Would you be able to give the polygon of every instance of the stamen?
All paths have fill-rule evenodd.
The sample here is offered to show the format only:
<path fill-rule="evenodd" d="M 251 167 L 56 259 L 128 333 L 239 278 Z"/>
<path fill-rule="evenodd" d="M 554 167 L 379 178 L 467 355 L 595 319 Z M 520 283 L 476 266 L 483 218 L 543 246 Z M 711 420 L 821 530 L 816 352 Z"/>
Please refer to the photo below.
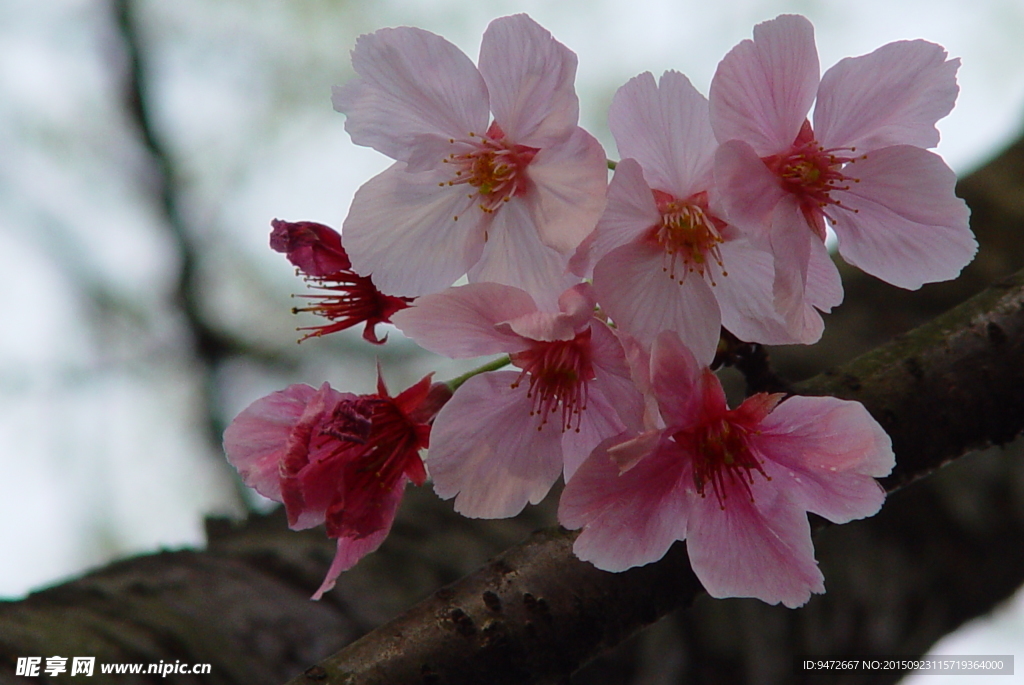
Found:
<path fill-rule="evenodd" d="M 513 197 L 525 194 L 528 188 L 528 180 L 524 172 L 539 149 L 510 143 L 497 122 L 493 122 L 484 137 L 470 131 L 469 136 L 472 140 L 463 141 L 470 150 L 463 152 L 453 152 L 441 161 L 457 168 L 452 178 L 439 184 L 450 186 L 467 184 L 476 190 L 467 197 L 478 199 L 478 207 L 486 214 L 490 214 Z"/>
<path fill-rule="evenodd" d="M 825 222 L 835 226 L 836 218 L 826 209 L 832 207 L 857 213 L 858 209 L 850 209 L 831 196 L 832 191 L 849 191 L 854 183 L 859 183 L 860 179 L 847 175 L 848 165 L 866 159 L 867 155 L 854 155 L 855 147 L 826 149 L 815 140 L 809 121 L 805 121 L 789 153 L 763 158 L 764 163 L 780 178 L 784 189 L 799 198 L 801 210 L 808 224 L 821 240 L 825 240 Z"/>
<path fill-rule="evenodd" d="M 533 408 L 529 415 L 541 417 L 537 430 L 542 430 L 550 415 L 561 409 L 561 429 L 579 432 L 582 415 L 587 406 L 589 381 L 595 378 L 591 358 L 591 328 L 587 329 L 568 341 L 537 341 L 528 349 L 511 355 L 512 363 L 521 368 L 522 372 L 512 386 L 517 389 L 525 376 L 529 375 L 530 383 L 527 397 L 533 399 Z"/>
<path fill-rule="evenodd" d="M 712 286 L 717 285 L 708 269 L 709 259 L 717 263 L 722 270 L 722 275 L 727 276 L 719 247 L 724 240 L 721 232 L 726 224 L 709 212 L 706 192 L 696 194 L 685 200 L 680 200 L 665 192 L 654 190 L 654 195 L 662 220 L 652 229 L 651 239 L 665 250 L 666 264 L 663 269 L 671 279 L 683 283 L 688 274 L 695 272 L 708 277 Z M 681 261 L 679 272 L 676 263 Z"/>
<path fill-rule="evenodd" d="M 675 434 L 673 438 L 676 442 L 688 445 L 695 456 L 693 467 L 694 484 L 699 495 L 705 497 L 708 483 L 719 502 L 720 508 L 724 510 L 730 486 L 740 486 L 753 503 L 751 487 L 754 482 L 754 471 L 771 481 L 761 463 L 750 449 L 747 438 L 749 430 L 730 416 L 736 412 L 730 410 L 725 416 Z"/>

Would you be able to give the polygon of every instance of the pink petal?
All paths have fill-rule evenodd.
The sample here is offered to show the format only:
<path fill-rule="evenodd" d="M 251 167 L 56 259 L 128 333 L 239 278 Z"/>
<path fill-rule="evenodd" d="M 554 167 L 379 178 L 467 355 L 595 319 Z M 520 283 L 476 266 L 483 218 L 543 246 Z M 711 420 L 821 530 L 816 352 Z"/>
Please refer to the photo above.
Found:
<path fill-rule="evenodd" d="M 474 206 L 461 187 L 439 187 L 439 175 L 430 172 L 406 173 L 403 163 L 398 163 L 371 179 L 357 191 L 343 226 L 343 239 L 355 271 L 361 275 L 372 277 L 379 290 L 393 295 L 416 296 L 439 291 L 449 286 L 479 259 L 483 246 L 482 213 Z"/>
<path fill-rule="evenodd" d="M 439 36 L 417 28 L 402 27 L 382 30 L 359 38 L 352 53 L 352 63 L 358 77 L 344 86 L 334 88 L 333 99 L 334 109 L 347 115 L 345 126 L 356 144 L 372 147 L 394 159 L 404 161 L 415 151 L 414 140 L 422 135 L 438 139 L 465 138 L 469 132 L 484 134 L 489 116 L 487 87 L 473 63 L 458 48 Z"/>
<path fill-rule="evenodd" d="M 803 509 L 816 513 L 836 523 L 842 523 L 876 514 L 885 498 L 884 492 L 875 479 L 889 474 L 895 462 L 890 439 L 860 403 L 828 397 L 806 397 L 794 396 L 781 403 L 761 424 L 759 433 L 751 436 L 751 446 L 769 460 L 765 465 L 775 487 L 785 490 L 790 500 Z"/>
<path fill-rule="evenodd" d="M 583 528 L 573 547 L 577 557 L 607 571 L 617 572 L 661 559 L 675 541 L 686 537 L 689 510 L 684 484 L 691 479 L 687 461 L 674 444 L 664 440 L 656 449 L 627 472 L 620 474 L 618 465 L 609 457 L 607 449 L 613 441 L 608 441 L 595 450 L 570 480 L 562 494 L 559 507 L 559 522 L 568 528 Z"/>
<path fill-rule="evenodd" d="M 776 310 L 782 315 L 788 327 L 796 333 L 800 333 L 800 327 L 805 320 L 806 291 L 811 253 L 815 250 L 825 250 L 823 243 L 811 231 L 795 197 L 788 194 L 777 206 L 773 214 L 770 237 L 770 244 L 774 257 L 775 277 L 773 291 Z"/>
<path fill-rule="evenodd" d="M 813 245 L 808 267 L 806 296 L 808 304 L 824 312 L 829 312 L 834 307 L 842 303 L 844 294 L 840 275 L 835 263 L 827 249 L 817 249 L 817 245 Z"/>
<path fill-rule="evenodd" d="M 813 308 L 807 307 L 809 316 L 816 317 L 819 324 L 816 334 L 801 327 L 800 331 L 790 331 L 783 319 L 775 310 L 773 294 L 774 272 L 772 253 L 754 247 L 746 240 L 727 241 L 719 246 L 727 274 L 716 278 L 716 285 L 712 288 L 721 309 L 722 325 L 741 340 L 771 345 L 802 343 L 809 344 L 818 341 L 823 327 L 820 316 L 815 313 Z"/>
<path fill-rule="evenodd" d="M 364 537 L 357 538 L 347 537 L 338 537 L 336 554 L 321 586 L 311 598 L 318 601 L 324 594 L 332 589 L 341 573 L 351 568 L 364 556 L 378 549 L 389 533 L 399 504 L 404 494 L 406 479 L 402 478 L 390 492 L 379 500 L 380 505 L 387 510 L 384 516 L 386 523 L 385 527 Z"/>
<path fill-rule="evenodd" d="M 468 273 L 470 282 L 495 282 L 520 288 L 531 295 L 541 310 L 557 311 L 557 297 L 580 280 L 567 273 L 568 257 L 542 243 L 538 236 L 537 229 L 524 204 L 517 197 L 497 210 L 486 233 L 482 254 Z"/>
<path fill-rule="evenodd" d="M 586 406 L 581 412 L 578 429 L 569 429 L 562 433 L 563 476 L 566 480 L 570 479 L 579 467 L 597 445 L 606 439 L 622 434 L 627 427 L 620 417 L 617 404 L 618 398 L 606 396 L 591 383 Z"/>
<path fill-rule="evenodd" d="M 752 238 L 758 239 L 766 236 L 772 212 L 779 202 L 787 196 L 778 179 L 761 160 L 751 146 L 744 141 L 733 140 L 720 145 L 715 156 L 715 181 L 718 187 L 719 198 L 725 207 L 727 220 Z"/>
<path fill-rule="evenodd" d="M 755 26 L 752 40 L 744 40 L 731 50 L 719 65 L 710 88 L 710 108 L 712 125 L 719 143 L 736 139 L 743 140 L 752 146 L 758 157 L 770 156 L 786 149 L 793 143 L 814 100 L 819 78 L 819 67 L 812 26 L 805 17 L 794 15 L 783 15 L 775 19 Z"/>
<path fill-rule="evenodd" d="M 534 311 L 498 324 L 498 329 L 511 332 L 534 341 L 571 340 L 593 321 L 596 302 L 592 289 L 589 284 L 581 283 L 563 292 L 558 299 L 559 312 Z"/>
<path fill-rule="evenodd" d="M 577 59 L 575 54 L 552 37 L 550 33 L 523 13 L 493 20 L 486 30 L 481 45 L 479 66 L 490 93 L 490 105 L 496 120 L 512 142 L 533 147 L 544 147 L 564 138 L 576 126 L 578 119 L 578 101 L 574 88 Z"/>
<path fill-rule="evenodd" d="M 646 72 L 630 80 L 616 92 L 609 110 L 609 126 L 615 138 L 621 158 L 634 158 L 643 166 L 644 174 L 651 186 L 680 198 L 686 198 L 708 188 L 716 141 L 710 122 L 707 99 L 694 88 L 686 76 L 674 71 L 666 71 L 657 85 L 652 75 Z"/>
<path fill-rule="evenodd" d="M 512 388 L 520 375 L 514 372 L 492 372 L 473 377 L 460 387 L 438 414 L 433 425 L 427 464 L 437 494 L 445 500 L 455 496 L 455 510 L 472 518 L 502 518 L 517 515 L 528 502 L 536 504 L 545 496 L 562 471 L 561 431 L 555 422 L 538 429 L 538 417 L 532 415 L 533 401 L 527 397 L 528 382 Z"/>
<path fill-rule="evenodd" d="M 563 141 L 541 149 L 527 168 L 527 175 L 532 186 L 522 200 L 528 207 L 535 229 L 542 243 L 568 257 L 594 229 L 606 205 L 607 175 L 607 162 L 605 153 L 599 142 L 583 129 L 577 128 Z"/>
<path fill-rule="evenodd" d="M 671 330 L 676 332 L 701 363 L 710 364 L 715 354 L 720 334 L 720 316 L 718 304 L 710 287 L 700 273 L 688 273 L 681 284 L 673 280 L 665 270 L 667 261 L 664 251 L 648 244 L 636 243 L 618 247 L 607 254 L 594 268 L 594 286 L 604 310 L 617 325 L 648 347 L 662 330 Z M 677 262 L 676 268 L 681 270 L 687 267 Z"/>
<path fill-rule="evenodd" d="M 617 337 L 608 326 L 595 320 L 591 326 L 592 363 L 596 377 L 588 384 L 586 407 L 581 411 L 579 431 L 565 431 L 562 440 L 564 465 L 563 474 L 568 481 L 582 462 L 600 442 L 628 430 L 634 432 L 643 429 L 644 409 L 644 399 L 633 383 L 625 352 Z"/>
<path fill-rule="evenodd" d="M 595 321 L 591 327 L 592 334 L 591 343 L 593 354 L 592 362 L 594 366 L 596 378 L 592 383 L 596 391 L 615 403 L 618 416 L 631 431 L 641 431 L 644 408 L 642 395 L 635 382 L 630 360 L 619 335 L 606 325 Z"/>
<path fill-rule="evenodd" d="M 427 350 L 456 359 L 520 351 L 530 345 L 522 337 L 497 324 L 509 319 L 528 315 L 537 309 L 531 297 L 520 289 L 494 283 L 476 283 L 447 289 L 441 293 L 422 296 L 409 308 L 396 313 L 392 318 L 393 323 L 408 337 Z"/>
<path fill-rule="evenodd" d="M 956 176 L 937 155 L 913 146 L 894 146 L 869 153 L 868 158 L 847 166 L 843 172 L 860 179 L 858 183 L 849 183 L 849 192 L 834 191 L 844 207 L 834 211 L 840 253 L 846 261 L 885 281 L 903 288 L 915 289 L 926 283 L 954 279 L 974 255 L 978 246 L 968 226 L 969 211 L 964 202 L 954 195 Z"/>
<path fill-rule="evenodd" d="M 665 423 L 677 430 L 693 425 L 701 419 L 707 396 L 711 395 L 712 403 L 716 402 L 724 408 L 726 400 L 720 384 L 714 374 L 706 373 L 708 367 L 699 363 L 674 331 L 664 331 L 655 339 L 651 352 L 651 378 L 652 388 Z"/>
<path fill-rule="evenodd" d="M 934 124 L 952 110 L 959 90 L 955 79 L 960 60 L 946 60 L 947 53 L 941 46 L 919 40 L 890 43 L 867 55 L 843 59 L 825 73 L 821 81 L 814 116 L 816 137 L 825 148 L 854 146 L 860 150 L 868 151 L 892 145 L 907 144 L 925 148 L 937 146 L 940 136 Z"/>
<path fill-rule="evenodd" d="M 660 222 L 661 218 L 650 187 L 644 178 L 644 173 L 637 161 L 632 159 L 623 159 L 618 164 L 608 188 L 607 207 L 592 234 L 586 239 L 570 262 L 571 271 L 582 276 L 590 276 L 596 262 L 617 247 L 637 240 Z"/>
<path fill-rule="evenodd" d="M 691 493 L 692 507 L 690 513 L 687 548 L 693 570 L 711 597 L 754 597 L 771 604 L 782 603 L 791 609 L 807 603 L 811 594 L 824 592 L 823 577 L 815 562 L 808 521 L 805 513 L 759 475 L 755 475 L 750 495 L 737 485 L 730 489 L 723 506 L 713 494 L 702 498 Z"/>
<path fill-rule="evenodd" d="M 239 414 L 224 431 L 224 449 L 228 460 L 238 471 L 244 483 L 266 497 L 281 503 L 280 469 L 285 456 L 289 437 L 311 398 L 316 394 L 317 390 L 305 384 L 296 384 L 255 401 Z"/>

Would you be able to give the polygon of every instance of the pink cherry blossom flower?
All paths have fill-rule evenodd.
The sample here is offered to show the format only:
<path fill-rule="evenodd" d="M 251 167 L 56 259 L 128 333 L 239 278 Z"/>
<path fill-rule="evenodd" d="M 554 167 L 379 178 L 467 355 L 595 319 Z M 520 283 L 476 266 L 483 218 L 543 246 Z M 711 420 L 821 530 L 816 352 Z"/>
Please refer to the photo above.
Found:
<path fill-rule="evenodd" d="M 888 474 L 895 463 L 889 438 L 859 403 L 830 398 L 756 394 L 731 411 L 718 380 L 708 368 L 700 366 L 672 331 L 657 337 L 651 355 L 651 384 L 663 421 L 660 425 L 602 442 L 569 480 L 560 502 L 559 521 L 568 528 L 583 528 L 573 547 L 577 556 L 607 571 L 618 571 L 659 560 L 676 540 L 686 540 L 692 568 L 711 597 L 753 597 L 794 608 L 805 603 L 812 593 L 824 592 L 823 578 L 815 561 L 806 512 L 814 512 L 838 524 L 875 514 L 884 500 L 884 491 L 874 479 Z"/>
<path fill-rule="evenodd" d="M 595 302 L 588 285 L 582 284 L 562 293 L 559 313 L 541 311 L 527 293 L 511 286 L 479 282 L 419 298 L 413 306 L 395 315 L 395 325 L 426 349 L 458 359 L 507 352 L 520 371 L 495 371 L 474 376 L 458 388 L 435 421 L 427 462 L 436 493 L 444 499 L 455 497 L 455 510 L 471 517 L 494 518 L 514 516 L 529 503 L 539 503 L 563 471 L 568 478 L 599 441 L 639 424 L 643 413 L 643 399 L 633 385 L 623 347 L 607 325 L 594 317 Z"/>
<path fill-rule="evenodd" d="M 393 398 L 380 379 L 375 395 L 358 395 L 338 392 L 325 383 L 318 389 L 299 383 L 256 401 L 236 417 L 224 433 L 224 447 L 228 460 L 239 472 L 244 482 L 266 497 L 284 503 L 291 529 L 301 530 L 325 523 L 328 536 L 337 540 L 337 553 L 324 581 L 312 598 L 316 600 L 333 587 L 338 576 L 367 554 L 377 549 L 389 532 L 408 480 L 420 486 L 427 476 L 419 451 L 428 446 L 429 422 L 450 393 L 443 384 L 431 385 L 429 376 Z"/>
<path fill-rule="evenodd" d="M 599 303 L 615 324 L 649 347 L 660 330 L 674 330 L 704 364 L 712 362 L 722 325 L 744 340 L 772 344 L 811 343 L 819 339 L 824 325 L 814 306 L 826 311 L 841 301 L 842 291 L 836 272 L 823 253 L 810 269 L 816 286 L 794 331 L 775 311 L 772 295 L 774 273 L 772 254 L 751 244 L 745 235 L 722 220 L 712 175 L 716 143 L 709 116 L 707 101 L 682 74 L 669 71 L 656 84 L 651 73 L 640 74 L 617 91 L 609 112 L 609 124 L 622 157 L 608 191 L 608 206 L 592 235 L 584 242 L 571 264 L 582 275 L 589 275 L 588 265 L 596 263 L 592 276 Z"/>
<path fill-rule="evenodd" d="M 549 303 L 576 281 L 564 274 L 569 255 L 594 227 L 604 207 L 607 176 L 605 155 L 598 141 L 578 126 L 578 101 L 573 87 L 577 57 L 525 14 L 492 21 L 483 37 L 478 68 L 452 44 L 432 33 L 409 27 L 382 30 L 360 37 L 351 56 L 358 78 L 334 91 L 334 108 L 347 115 L 346 128 L 355 143 L 370 146 L 398 161 L 362 187 L 356 195 L 342 230 L 356 272 L 371 276 L 385 292 L 413 296 L 440 291 L 468 272 L 470 281 L 490 281 L 514 285 Z"/>
<path fill-rule="evenodd" d="M 973 257 L 977 245 L 968 226 L 968 208 L 954 193 L 955 175 L 936 154 L 925 150 L 939 143 L 935 123 L 952 109 L 958 92 L 955 76 L 960 60 L 947 60 L 944 48 L 921 40 L 890 43 L 867 55 L 841 60 L 820 78 L 811 22 L 800 16 L 784 15 L 755 27 L 753 40 L 742 41 L 721 61 L 710 88 L 710 108 L 715 135 L 722 144 L 716 156 L 716 178 L 724 195 L 729 221 L 767 241 L 775 256 L 775 297 L 778 308 L 791 318 L 799 315 L 806 290 L 812 288 L 808 267 L 814 253 L 822 254 L 827 221 L 839 238 L 839 253 L 850 263 L 894 285 L 914 290 L 925 283 L 953 279 Z M 806 117 L 814 101 L 813 127 Z"/>
<path fill-rule="evenodd" d="M 396 312 L 408 306 L 412 299 L 387 295 L 379 291 L 369 277 L 361 276 L 352 271 L 351 264 L 338 233 L 329 227 L 315 222 L 287 222 L 275 219 L 270 239 L 271 249 L 286 254 L 290 262 L 295 265 L 318 294 L 301 296 L 315 300 L 311 306 L 295 308 L 295 312 L 310 312 L 321 316 L 334 323 L 302 329 L 313 331 L 302 338 L 318 337 L 343 330 L 364 323 L 363 339 L 376 344 L 383 344 L 387 338 L 379 339 L 376 333 L 376 325 L 390 322 L 390 317 Z"/>

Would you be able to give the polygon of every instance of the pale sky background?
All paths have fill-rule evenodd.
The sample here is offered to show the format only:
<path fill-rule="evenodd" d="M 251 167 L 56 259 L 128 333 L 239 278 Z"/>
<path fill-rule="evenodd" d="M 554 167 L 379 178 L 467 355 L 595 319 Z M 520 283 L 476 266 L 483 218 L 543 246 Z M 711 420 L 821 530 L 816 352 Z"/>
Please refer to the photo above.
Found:
<path fill-rule="evenodd" d="M 372 150 L 352 146 L 330 104 L 330 87 L 351 77 L 348 55 L 357 35 L 392 25 L 415 25 L 443 35 L 474 57 L 489 20 L 524 10 L 578 54 L 582 122 L 616 156 L 604 119 L 614 90 L 641 71 L 682 70 L 705 94 L 718 60 L 757 23 L 785 12 L 803 13 L 814 22 L 823 71 L 842 57 L 866 53 L 891 40 L 921 38 L 939 43 L 962 62 L 958 107 L 941 124 L 940 152 L 959 173 L 968 172 L 1017 136 L 1024 119 L 1024 0 L 803 0 L 745 0 L 711 3 L 701 0 L 389 0 L 348 4 L 334 0 L 149 0 L 138 4 L 149 48 L 159 133 L 184 175 L 186 214 L 200 248 L 207 317 L 242 338 L 302 355 L 298 368 L 288 373 L 229 366 L 214 381 L 227 414 L 232 415 L 260 396 L 294 382 L 323 382 L 357 393 L 372 390 L 374 348 L 352 361 L 337 354 L 359 335 L 334 344 L 318 340 L 295 349 L 295 326 L 314 322 L 290 316 L 290 294 L 304 290 L 286 261 L 266 246 L 271 218 L 316 220 L 339 227 L 355 188 L 391 162 Z M 0 596 L 15 597 L 126 555 L 202 543 L 202 515 L 238 511 L 231 479 L 202 433 L 201 384 L 183 351 L 184 325 L 167 303 L 177 268 L 172 242 L 147 192 L 146 159 L 118 101 L 119 47 L 107 3 L 97 0 L 0 0 L 0 303 L 0 462 L 7 486 L 0 506 Z M 941 644 L 944 654 L 1010 653 L 1024 644 L 1024 600 Z M 412 348 L 396 334 L 382 358 L 393 387 L 400 389 L 437 365 L 422 359 L 400 369 L 393 362 Z M 931 676 L 914 684 L 946 682 Z M 449 363 L 438 377 L 454 374 Z"/>

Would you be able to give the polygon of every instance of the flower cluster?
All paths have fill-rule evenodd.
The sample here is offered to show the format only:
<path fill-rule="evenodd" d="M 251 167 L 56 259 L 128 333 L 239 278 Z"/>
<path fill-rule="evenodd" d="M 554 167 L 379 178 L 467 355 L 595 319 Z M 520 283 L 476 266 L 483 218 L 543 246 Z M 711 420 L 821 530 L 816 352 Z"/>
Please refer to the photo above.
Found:
<path fill-rule="evenodd" d="M 935 125 L 955 104 L 957 62 L 939 46 L 919 40 L 890 43 L 867 55 L 843 60 L 820 76 L 811 22 L 791 14 L 762 23 L 721 61 L 706 98 L 681 73 L 641 74 L 617 90 L 608 121 L 622 159 L 611 164 L 597 140 L 579 126 L 575 55 L 525 14 L 492 21 L 484 34 L 477 64 L 438 35 L 414 28 L 386 29 L 360 37 L 351 55 L 357 78 L 334 91 L 333 102 L 354 142 L 375 148 L 396 162 L 357 191 L 341 234 L 319 223 L 274 221 L 271 241 L 318 290 L 307 310 L 328 319 L 307 338 L 365 323 L 364 339 L 381 344 L 375 326 L 391 323 L 427 350 L 457 359 L 501 355 L 471 375 L 443 384 L 424 379 L 393 398 L 382 384 L 368 396 L 295 385 L 257 401 L 236 418 L 225 434 L 225 450 L 247 484 L 284 505 L 293 529 L 325 524 L 339 551 L 318 597 L 387 535 L 406 484 L 427 481 L 467 517 L 505 518 L 542 499 L 560 476 L 566 480 L 558 520 L 579 533 L 575 554 L 608 572 L 657 561 L 675 541 L 686 540 L 692 567 L 712 597 L 749 596 L 794 608 L 825 588 L 814 557 L 807 512 L 841 523 L 877 513 L 885 496 L 877 481 L 895 465 L 890 440 L 860 404 L 831 398 L 758 393 L 731 410 L 711 365 L 725 338 L 766 345 L 815 343 L 824 331 L 822 316 L 843 300 L 839 274 L 824 244 L 833 229 L 844 260 L 904 289 L 955 277 L 976 252 L 966 205 L 954 195 L 955 175 L 931 149 L 939 141 Z"/>

